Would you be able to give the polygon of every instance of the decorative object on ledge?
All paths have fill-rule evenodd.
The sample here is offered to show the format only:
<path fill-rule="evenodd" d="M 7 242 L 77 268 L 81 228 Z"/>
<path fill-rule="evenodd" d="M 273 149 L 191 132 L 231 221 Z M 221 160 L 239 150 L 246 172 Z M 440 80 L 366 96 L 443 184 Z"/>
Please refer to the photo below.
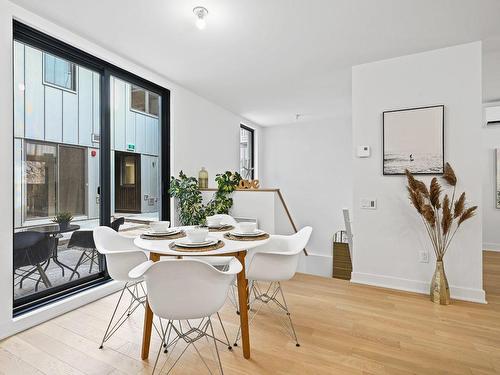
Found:
<path fill-rule="evenodd" d="M 238 189 L 244 190 L 247 189 L 259 189 L 260 185 L 260 183 L 258 179 L 250 180 L 245 180 L 247 179 L 243 180 L 240 180 L 239 184 L 238 185 Z"/>
<path fill-rule="evenodd" d="M 403 175 L 407 169 L 414 174 L 442 174 L 444 167 L 444 105 L 433 106 L 387 111 L 383 112 L 383 175 Z"/>
<path fill-rule="evenodd" d="M 346 280 L 350 280 L 352 271 L 352 265 L 349 248 L 347 232 L 342 230 L 335 233 L 333 241 L 333 264 L 332 277 Z"/>
<path fill-rule="evenodd" d="M 227 171 L 222 174 L 217 174 L 215 179 L 217 183 L 218 187 L 215 191 L 214 197 L 205 205 L 202 202 L 202 197 L 196 177 L 188 177 L 181 170 L 178 178 L 171 176 L 169 193 L 172 197 L 179 199 L 177 209 L 181 225 L 205 225 L 206 217 L 218 214 L 228 214 L 233 204 L 233 200 L 230 196 L 237 187 L 241 179 L 241 177 L 238 172 L 233 172 Z"/>
<path fill-rule="evenodd" d="M 59 224 L 60 231 L 64 231 L 68 228 L 69 224 L 73 218 L 72 214 L 69 212 L 60 212 L 51 220 L 55 223 Z"/>
<path fill-rule="evenodd" d="M 208 173 L 205 168 L 206 167 L 202 167 L 198 175 L 198 187 L 201 189 L 208 188 Z"/>
<path fill-rule="evenodd" d="M 450 304 L 450 292 L 444 268 L 444 257 L 456 233 L 463 223 L 474 216 L 477 206 L 467 207 L 465 191 L 456 199 L 456 190 L 457 178 L 450 164 L 446 163 L 444 169 L 444 173 L 442 177 L 449 187 L 453 188 L 451 198 L 447 193 L 442 200 L 441 198 L 443 190 L 436 177 L 432 178 L 429 189 L 422 181 L 417 180 L 407 169 L 406 172 L 408 185 L 407 188 L 411 202 L 421 217 L 426 230 L 430 238 L 436 257 L 436 268 L 430 286 L 430 295 L 431 301 L 445 305 Z"/>

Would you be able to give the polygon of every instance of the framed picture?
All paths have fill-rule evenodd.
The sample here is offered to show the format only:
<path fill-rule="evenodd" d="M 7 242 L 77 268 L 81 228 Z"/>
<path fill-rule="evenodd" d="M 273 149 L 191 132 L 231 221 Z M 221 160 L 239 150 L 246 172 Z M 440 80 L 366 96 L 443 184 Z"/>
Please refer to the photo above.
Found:
<path fill-rule="evenodd" d="M 414 174 L 442 174 L 444 169 L 444 105 L 433 106 L 387 111 L 383 112 L 383 175 L 403 175 L 407 169 Z"/>
<path fill-rule="evenodd" d="M 496 208 L 500 209 L 500 149 L 496 149 Z"/>

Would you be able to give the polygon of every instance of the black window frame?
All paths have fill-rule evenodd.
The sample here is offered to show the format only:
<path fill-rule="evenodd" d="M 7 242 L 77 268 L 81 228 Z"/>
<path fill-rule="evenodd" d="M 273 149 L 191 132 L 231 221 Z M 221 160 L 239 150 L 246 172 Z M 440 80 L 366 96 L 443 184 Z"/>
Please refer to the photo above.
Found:
<path fill-rule="evenodd" d="M 168 193 L 168 184 L 170 173 L 170 90 L 95 56 L 25 24 L 13 18 L 12 48 L 14 48 L 14 41 L 24 43 L 83 67 L 90 69 L 100 74 L 100 156 L 100 206 L 99 219 L 100 225 L 110 226 L 111 212 L 111 150 L 111 113 L 110 88 L 111 76 L 127 81 L 159 95 L 161 99 L 161 110 L 159 115 L 161 126 L 161 152 L 160 189 L 161 199 L 160 220 L 170 220 L 170 197 Z M 14 317 L 97 286 L 107 283 L 111 280 L 105 266 L 103 272 L 81 279 L 76 280 L 30 295 L 16 299 L 12 289 L 13 311 Z M 12 184 L 11 200 L 14 196 L 14 184 Z M 11 112 L 14 113 L 14 105 Z M 12 177 L 14 182 L 14 171 Z M 14 220 L 14 209 L 12 215 Z"/>
<path fill-rule="evenodd" d="M 251 170 L 251 178 L 254 179 L 255 177 L 255 129 L 252 128 L 243 124 L 240 124 L 240 129 L 244 129 L 250 133 L 251 143 L 252 147 L 251 148 L 251 156 L 250 156 L 252 172 Z M 240 135 L 240 144 L 241 142 L 241 133 Z"/>

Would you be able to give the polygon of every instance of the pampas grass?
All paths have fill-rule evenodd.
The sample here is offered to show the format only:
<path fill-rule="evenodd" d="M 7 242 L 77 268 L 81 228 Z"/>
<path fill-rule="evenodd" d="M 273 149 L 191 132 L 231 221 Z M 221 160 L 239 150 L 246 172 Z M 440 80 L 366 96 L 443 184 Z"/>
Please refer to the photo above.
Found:
<path fill-rule="evenodd" d="M 465 191 L 455 202 L 455 192 L 458 179 L 453 169 L 449 163 L 446 163 L 444 170 L 443 179 L 453 190 L 451 198 L 446 193 L 441 201 L 443 189 L 436 176 L 432 180 L 428 189 L 424 182 L 418 180 L 407 170 L 405 171 L 408 184 L 407 188 L 410 201 L 421 217 L 426 230 L 432 243 L 437 260 L 442 260 L 448 249 L 459 227 L 466 221 L 474 216 L 478 206 L 467 207 Z"/>

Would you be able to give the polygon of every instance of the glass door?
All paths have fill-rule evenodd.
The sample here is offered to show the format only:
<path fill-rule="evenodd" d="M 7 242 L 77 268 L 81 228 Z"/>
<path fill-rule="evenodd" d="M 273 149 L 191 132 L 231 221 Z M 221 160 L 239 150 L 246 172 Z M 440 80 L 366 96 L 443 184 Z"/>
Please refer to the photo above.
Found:
<path fill-rule="evenodd" d="M 160 94 L 122 78 L 111 76 L 110 80 L 111 96 L 111 159 L 114 163 L 112 167 L 114 176 L 111 191 L 113 205 L 111 210 L 113 218 L 124 217 L 132 222 L 146 222 L 160 220 L 162 207 L 161 187 L 160 182 L 162 145 L 161 147 L 162 131 L 161 111 L 162 103 Z"/>
<path fill-rule="evenodd" d="M 130 236 L 148 220 L 169 220 L 170 203 L 168 188 L 162 185 L 162 181 L 169 182 L 169 91 L 155 84 L 18 22 L 13 20 L 14 38 L 13 44 L 14 98 L 14 178 L 13 279 L 14 315 L 21 313 L 66 296 L 108 281 L 105 259 L 97 253 L 93 239 L 93 228 L 100 225 L 109 225 L 115 220 L 125 218 L 125 222 L 119 230 Z"/>
<path fill-rule="evenodd" d="M 20 309 L 48 296 L 105 277 L 105 266 L 94 245 L 92 229 L 99 225 L 100 145 L 98 141 L 100 130 L 101 74 L 78 64 L 62 54 L 56 55 L 46 50 L 15 39 L 13 44 L 14 54 L 14 159 L 15 169 L 14 184 L 15 188 L 14 203 L 14 305 Z"/>

